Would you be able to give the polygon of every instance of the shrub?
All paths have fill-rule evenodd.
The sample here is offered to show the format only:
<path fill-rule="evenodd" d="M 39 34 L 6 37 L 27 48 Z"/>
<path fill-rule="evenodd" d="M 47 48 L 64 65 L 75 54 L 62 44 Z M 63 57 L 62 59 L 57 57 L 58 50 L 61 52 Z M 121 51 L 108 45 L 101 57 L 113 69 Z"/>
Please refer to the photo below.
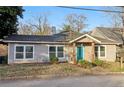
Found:
<path fill-rule="evenodd" d="M 52 64 L 57 64 L 58 62 L 59 61 L 57 57 L 53 56 L 49 58 L 51 59 L 50 60 Z"/>
<path fill-rule="evenodd" d="M 91 68 L 92 67 L 92 63 L 89 62 L 85 60 L 79 60 L 78 62 L 81 67 L 86 68 Z"/>
<path fill-rule="evenodd" d="M 81 65 L 83 65 L 85 61 L 86 60 L 80 60 L 77 62 Z"/>
<path fill-rule="evenodd" d="M 104 62 L 104 61 L 98 59 L 97 58 L 93 64 L 95 64 L 95 66 L 99 66 L 104 68 L 108 68 L 110 65 L 109 64 Z"/>
<path fill-rule="evenodd" d="M 97 66 L 102 66 L 103 65 L 103 61 L 98 59 L 95 59 L 94 65 L 95 64 Z"/>

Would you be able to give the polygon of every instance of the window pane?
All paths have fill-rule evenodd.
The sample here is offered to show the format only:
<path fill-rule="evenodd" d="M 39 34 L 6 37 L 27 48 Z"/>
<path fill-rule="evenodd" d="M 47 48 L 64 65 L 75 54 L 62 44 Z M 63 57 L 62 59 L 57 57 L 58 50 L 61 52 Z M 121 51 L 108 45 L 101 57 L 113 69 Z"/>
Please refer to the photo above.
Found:
<path fill-rule="evenodd" d="M 95 46 L 95 57 L 98 58 L 98 46 Z"/>
<path fill-rule="evenodd" d="M 105 56 L 105 52 L 103 51 L 101 51 L 100 54 L 101 57 L 104 57 Z"/>
<path fill-rule="evenodd" d="M 16 59 L 23 59 L 24 58 L 23 53 L 16 53 Z"/>
<path fill-rule="evenodd" d="M 100 56 L 103 57 L 105 56 L 105 47 L 104 46 L 100 46 Z"/>
<path fill-rule="evenodd" d="M 26 52 L 33 52 L 33 46 L 26 46 Z"/>
<path fill-rule="evenodd" d="M 105 51 L 105 47 L 104 46 L 100 46 L 100 51 Z"/>
<path fill-rule="evenodd" d="M 63 57 L 64 56 L 63 51 L 62 53 L 58 53 L 58 57 Z"/>
<path fill-rule="evenodd" d="M 33 58 L 33 53 L 26 53 L 26 58 Z"/>
<path fill-rule="evenodd" d="M 58 47 L 57 50 L 59 53 L 60 51 L 63 52 L 63 47 Z"/>
<path fill-rule="evenodd" d="M 54 47 L 50 47 L 49 50 L 49 52 L 55 52 L 56 51 L 56 47 L 52 46 Z"/>
<path fill-rule="evenodd" d="M 95 51 L 98 51 L 98 46 L 95 46 Z"/>
<path fill-rule="evenodd" d="M 57 48 L 57 54 L 58 52 L 57 56 L 59 57 L 63 57 L 64 55 L 63 51 L 64 53 L 64 51 L 62 46 L 58 47 Z"/>
<path fill-rule="evenodd" d="M 16 52 L 24 52 L 24 47 L 22 46 L 16 46 Z"/>

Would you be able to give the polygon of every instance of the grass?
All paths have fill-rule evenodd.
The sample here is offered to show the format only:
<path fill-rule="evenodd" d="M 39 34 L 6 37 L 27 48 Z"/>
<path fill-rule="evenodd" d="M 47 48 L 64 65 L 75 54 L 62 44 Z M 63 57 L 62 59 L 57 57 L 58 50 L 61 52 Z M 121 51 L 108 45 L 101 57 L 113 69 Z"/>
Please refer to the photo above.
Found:
<path fill-rule="evenodd" d="M 12 77 L 27 76 L 35 76 L 33 77 L 40 75 L 52 75 L 61 74 L 59 75 L 66 74 L 72 74 L 70 75 L 77 74 L 81 75 L 84 74 L 90 74 L 102 72 L 104 73 L 105 72 L 117 72 L 124 71 L 124 67 L 121 71 L 120 68 L 120 64 L 118 63 L 105 63 L 106 65 L 108 64 L 108 66 L 102 67 L 98 66 L 94 66 L 90 68 L 84 68 L 80 66 L 76 65 L 73 65 L 68 63 L 52 64 L 43 64 L 33 63 L 35 64 L 31 63 L 33 64 L 21 64 L 5 65 L 0 65 L 0 78 L 3 79 L 8 77 Z"/>
<path fill-rule="evenodd" d="M 88 70 L 83 69 L 85 68 L 78 67 L 78 66 L 66 63 L 62 63 L 58 64 L 21 64 L 5 65 L 0 65 L 0 78 L 12 77 L 25 76 L 30 76 L 43 75 L 47 75 L 62 74 L 67 74 L 82 73 L 87 73 Z"/>
<path fill-rule="evenodd" d="M 123 64 L 123 68 L 121 70 L 120 65 L 120 63 L 119 62 L 115 62 L 113 63 L 109 63 L 110 65 L 109 69 L 108 67 L 109 71 L 114 72 L 122 72 L 120 71 L 124 72 L 124 62 Z"/>

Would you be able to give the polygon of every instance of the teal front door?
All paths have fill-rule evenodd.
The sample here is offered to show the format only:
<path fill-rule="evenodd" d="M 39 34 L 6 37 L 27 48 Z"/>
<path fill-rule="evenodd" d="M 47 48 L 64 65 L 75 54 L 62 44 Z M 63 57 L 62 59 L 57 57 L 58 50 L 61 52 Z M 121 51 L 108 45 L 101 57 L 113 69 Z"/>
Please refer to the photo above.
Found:
<path fill-rule="evenodd" d="M 85 59 L 83 58 L 84 56 L 84 47 L 82 46 L 77 46 L 77 61 Z"/>

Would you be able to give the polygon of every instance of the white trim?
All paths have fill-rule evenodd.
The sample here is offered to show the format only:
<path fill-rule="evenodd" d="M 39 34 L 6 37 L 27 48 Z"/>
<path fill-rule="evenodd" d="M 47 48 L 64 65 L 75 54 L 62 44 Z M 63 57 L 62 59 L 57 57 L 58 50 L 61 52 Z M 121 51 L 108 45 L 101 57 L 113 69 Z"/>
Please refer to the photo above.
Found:
<path fill-rule="evenodd" d="M 23 52 L 25 52 L 24 56 L 26 60 L 34 60 L 34 53 L 35 49 L 34 51 L 34 45 L 25 45 L 25 51 Z M 29 46 L 33 47 L 33 58 L 26 58 L 26 47 Z"/>
<path fill-rule="evenodd" d="M 15 45 L 14 46 L 14 60 L 34 60 L 34 54 L 35 50 L 34 45 L 27 45 L 21 44 L 17 44 Z M 17 59 L 16 56 L 16 47 L 18 46 L 23 46 L 24 47 L 24 51 L 23 54 L 24 58 L 22 59 Z M 28 46 L 32 46 L 33 48 L 33 58 L 26 58 L 26 47 Z"/>
<path fill-rule="evenodd" d="M 6 64 L 9 64 L 10 60 L 9 62 L 10 57 L 9 52 L 10 54 L 10 44 L 8 44 L 8 63 Z"/>
<path fill-rule="evenodd" d="M 61 58 L 65 58 L 65 50 L 64 52 L 65 48 L 66 47 L 59 45 L 61 46 L 57 46 L 56 50 L 59 48 L 57 47 L 63 47 L 63 57 L 58 57 L 58 51 L 55 52 L 57 53 L 57 57 L 61 59 Z"/>
<path fill-rule="evenodd" d="M 53 47 L 51 46 L 55 47 L 55 51 L 56 55 L 55 53 L 56 57 L 57 57 L 60 59 L 65 58 L 65 54 L 64 50 L 65 46 L 63 45 L 48 45 L 48 56 L 50 60 L 49 51 L 49 47 Z M 58 54 L 57 48 L 62 46 L 63 48 L 63 57 L 58 57 Z"/>
<path fill-rule="evenodd" d="M 106 45 L 94 45 L 98 47 L 98 58 L 106 58 L 107 53 L 106 52 Z M 100 56 L 100 46 L 104 46 L 105 48 L 105 56 L 104 57 Z"/>
<path fill-rule="evenodd" d="M 86 36 L 90 38 L 99 43 L 100 43 L 102 42 L 97 39 L 87 34 L 85 34 L 69 42 L 72 43 L 73 43 L 73 42 L 78 40 Z"/>
<path fill-rule="evenodd" d="M 103 57 L 100 55 L 100 53 L 99 54 L 99 58 L 106 58 L 106 49 L 106 45 L 101 45 L 99 46 L 99 52 L 100 52 L 100 47 L 101 46 L 103 46 L 105 49 L 105 56 Z"/>

